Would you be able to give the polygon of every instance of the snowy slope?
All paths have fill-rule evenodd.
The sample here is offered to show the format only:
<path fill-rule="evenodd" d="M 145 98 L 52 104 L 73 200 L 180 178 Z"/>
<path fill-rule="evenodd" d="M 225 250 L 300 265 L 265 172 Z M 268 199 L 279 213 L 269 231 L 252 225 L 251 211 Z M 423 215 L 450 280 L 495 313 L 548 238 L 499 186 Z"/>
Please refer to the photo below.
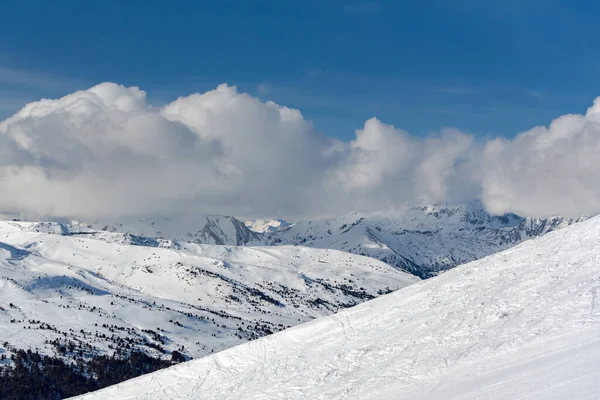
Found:
<path fill-rule="evenodd" d="M 600 286 L 600 217 L 595 218 L 524 243 L 508 250 L 454 269 L 444 274 L 333 315 L 213 355 L 152 374 L 82 397 L 87 400 L 100 399 L 417 399 L 600 398 L 600 306 L 597 299 Z"/>
<path fill-rule="evenodd" d="M 39 349 L 42 354 L 55 355 L 58 347 L 72 343 L 75 349 L 64 356 L 69 360 L 81 350 L 84 357 L 128 351 L 127 344 L 157 356 L 167 356 L 174 350 L 184 346 L 183 355 L 196 358 L 336 311 L 414 282 L 415 278 L 376 260 L 331 250 L 320 250 L 297 247 L 260 248 L 201 245 L 159 240 L 54 223 L 35 223 L 0 221 L 0 339 L 9 346 L 0 345 L 0 353 L 9 355 L 15 349 Z"/>
<path fill-rule="evenodd" d="M 474 201 L 466 204 L 453 206 L 443 205 L 415 207 L 401 210 L 372 213 L 353 213 L 330 219 L 302 221 L 286 227 L 279 225 L 275 231 L 271 229 L 278 222 L 264 221 L 244 223 L 232 217 L 187 215 L 171 218 L 146 218 L 116 223 L 97 222 L 93 224 L 94 228 L 129 233 L 136 235 L 199 243 L 237 245 L 297 245 L 324 249 L 329 248 L 372 257 L 423 278 L 428 278 L 453 267 L 506 249 L 531 238 L 541 236 L 551 231 L 568 226 L 586 218 L 570 219 L 557 217 L 545 219 L 524 218 L 513 214 L 493 216 L 486 212 L 481 202 Z"/>

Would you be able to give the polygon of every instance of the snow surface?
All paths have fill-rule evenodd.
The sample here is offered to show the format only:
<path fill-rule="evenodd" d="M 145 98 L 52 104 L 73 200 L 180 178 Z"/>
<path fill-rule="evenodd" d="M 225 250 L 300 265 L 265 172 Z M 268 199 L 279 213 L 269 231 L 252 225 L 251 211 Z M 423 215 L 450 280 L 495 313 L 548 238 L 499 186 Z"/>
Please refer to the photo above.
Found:
<path fill-rule="evenodd" d="M 522 244 L 508 250 L 454 269 L 437 277 L 411 285 L 393 293 L 340 312 L 210 356 L 151 374 L 81 397 L 85 399 L 351 399 L 533 399 L 570 398 L 585 399 L 600 398 L 600 305 L 597 298 L 600 285 L 600 216 Z"/>
<path fill-rule="evenodd" d="M 201 245 L 161 240 L 56 223 L 37 223 L 0 221 L 0 338 L 10 346 L 0 345 L 0 353 L 10 353 L 12 349 L 38 349 L 42 354 L 57 355 L 49 340 L 73 341 L 86 350 L 85 356 L 114 353 L 117 344 L 132 340 L 134 346 L 154 355 L 164 357 L 184 345 L 186 357 L 200 357 L 339 310 L 418 281 L 413 277 L 377 260 L 336 251 L 293 247 L 263 248 Z M 66 353 L 64 359 L 71 360 L 74 354 Z M 157 346 L 164 348 L 166 353 L 159 352 Z"/>

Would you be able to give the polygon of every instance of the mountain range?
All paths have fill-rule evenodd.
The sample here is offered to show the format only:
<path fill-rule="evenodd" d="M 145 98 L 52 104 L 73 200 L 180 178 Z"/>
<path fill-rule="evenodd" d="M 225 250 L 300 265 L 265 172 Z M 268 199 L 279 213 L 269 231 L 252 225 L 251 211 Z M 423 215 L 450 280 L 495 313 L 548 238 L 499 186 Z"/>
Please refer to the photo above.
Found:
<path fill-rule="evenodd" d="M 360 304 L 450 270 L 457 265 L 485 257 L 584 220 L 563 218 L 533 219 L 513 215 L 491 216 L 478 201 L 460 205 L 436 205 L 373 213 L 352 213 L 335 218 L 289 223 L 280 220 L 242 221 L 233 217 L 214 215 L 180 215 L 176 217 L 150 217 L 88 222 L 0 220 L 0 369 L 8 368 L 14 379 L 6 379 L 13 388 L 0 387 L 0 395 L 34 387 L 55 390 L 59 399 L 93 390 L 176 363 L 206 356 Z M 69 374 L 74 386 L 57 388 L 57 381 L 48 381 L 48 371 L 32 373 L 42 359 L 48 369 L 62 364 L 61 374 Z M 25 386 L 23 376 L 38 376 Z"/>
<path fill-rule="evenodd" d="M 372 213 L 353 213 L 334 218 L 297 222 L 293 224 L 283 223 L 277 220 L 245 223 L 233 217 L 223 216 L 186 215 L 170 218 L 143 218 L 110 223 L 98 222 L 93 223 L 94 228 L 151 237 L 206 244 L 245 246 L 266 246 L 297 245 L 324 249 L 329 248 L 372 257 L 422 278 L 428 278 L 461 264 L 481 258 L 513 246 L 525 240 L 536 237 L 586 219 L 586 215 L 576 218 L 555 217 L 542 219 L 522 217 L 514 214 L 495 216 L 487 212 L 481 202 L 474 201 L 460 205 L 432 205 Z M 259 226 L 260 233 L 247 227 Z"/>

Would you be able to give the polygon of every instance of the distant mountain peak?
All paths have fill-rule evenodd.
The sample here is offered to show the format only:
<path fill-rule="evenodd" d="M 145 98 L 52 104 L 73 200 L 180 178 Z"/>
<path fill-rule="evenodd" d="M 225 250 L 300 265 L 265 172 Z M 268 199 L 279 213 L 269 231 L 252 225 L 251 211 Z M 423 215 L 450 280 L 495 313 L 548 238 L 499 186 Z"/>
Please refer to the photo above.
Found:
<path fill-rule="evenodd" d="M 400 210 L 381 211 L 374 213 L 351 213 L 335 218 L 297 222 L 286 230 L 267 233 L 263 243 L 270 245 L 290 244 L 321 248 L 333 248 L 376 258 L 396 267 L 410 272 L 422 278 L 427 278 L 466 262 L 475 260 L 505 249 L 527 240 L 587 219 L 587 217 L 573 218 L 554 217 L 545 219 L 525 218 L 515 214 L 493 215 L 486 211 L 484 204 L 479 199 L 461 204 L 438 204 L 417 206 Z"/>
<path fill-rule="evenodd" d="M 245 226 L 251 230 L 255 232 L 262 233 L 271 233 L 283 230 L 294 225 L 282 219 L 256 219 L 256 220 L 245 221 Z"/>
<path fill-rule="evenodd" d="M 215 214 L 181 214 L 181 215 L 134 218 L 120 221 L 97 221 L 92 224 L 93 228 L 114 232 L 129 233 L 140 236 L 167 239 L 182 242 L 189 242 L 201 244 L 226 245 L 242 246 L 251 241 L 261 240 L 260 235 L 246 227 L 243 222 L 233 217 Z"/>

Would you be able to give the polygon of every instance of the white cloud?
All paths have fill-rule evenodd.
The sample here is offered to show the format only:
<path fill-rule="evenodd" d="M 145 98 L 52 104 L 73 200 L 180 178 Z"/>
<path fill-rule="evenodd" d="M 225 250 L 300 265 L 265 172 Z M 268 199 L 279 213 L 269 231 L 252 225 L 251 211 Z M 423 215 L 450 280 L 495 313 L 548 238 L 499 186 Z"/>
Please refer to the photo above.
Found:
<path fill-rule="evenodd" d="M 509 211 L 539 216 L 562 214 L 566 215 L 593 214 L 600 212 L 600 116 L 599 99 L 595 99 L 594 106 L 589 109 L 586 115 L 565 115 L 556 119 L 547 127 L 537 127 L 520 134 L 513 140 L 496 139 L 486 144 L 481 162 L 483 199 L 491 211 L 498 213 Z"/>
<path fill-rule="evenodd" d="M 375 118 L 366 121 L 364 128 L 356 132 L 356 138 L 343 151 L 342 161 L 330 173 L 326 187 L 333 188 L 343 197 L 338 202 L 345 203 L 344 199 L 350 200 L 346 207 L 350 209 L 370 210 L 399 207 L 403 205 L 440 202 L 449 199 L 457 201 L 469 200 L 479 195 L 477 187 L 470 182 L 470 171 L 465 168 L 472 154 L 473 138 L 454 130 L 444 130 L 438 135 L 425 138 L 416 138 L 405 131 L 383 123 Z"/>
<path fill-rule="evenodd" d="M 143 90 L 105 83 L 84 91 L 80 91 L 56 100 L 42 100 L 28 105 L 15 115 L 0 123 L 0 211 L 35 216 L 75 217 L 83 220 L 157 213 L 170 214 L 186 211 L 221 213 L 245 217 L 275 216 L 296 218 L 329 215 L 355 210 L 370 211 L 409 204 L 465 200 L 480 196 L 491 210 L 498 213 L 510 211 L 539 216 L 558 214 L 574 215 L 600 212 L 600 160 L 600 100 L 596 101 L 586 115 L 566 115 L 552 122 L 549 127 L 537 127 L 510 140 L 499 138 L 484 142 L 452 128 L 422 139 L 373 118 L 367 121 L 351 143 L 340 142 L 317 132 L 299 111 L 259 100 L 224 84 L 209 92 L 181 98 L 161 108 L 149 107 Z"/>

